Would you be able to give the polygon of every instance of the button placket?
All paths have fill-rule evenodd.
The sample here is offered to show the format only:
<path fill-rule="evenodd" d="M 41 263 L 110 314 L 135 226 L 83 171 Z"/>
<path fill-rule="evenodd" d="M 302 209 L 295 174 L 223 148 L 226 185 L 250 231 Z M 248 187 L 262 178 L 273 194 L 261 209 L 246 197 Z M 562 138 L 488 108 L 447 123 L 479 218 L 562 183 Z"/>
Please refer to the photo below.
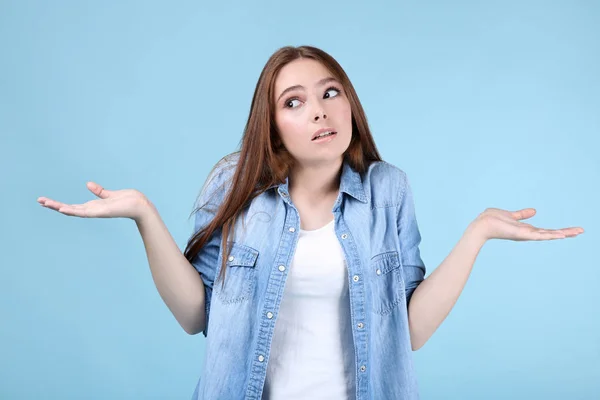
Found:
<path fill-rule="evenodd" d="M 366 327 L 366 323 L 364 321 L 365 316 L 363 315 L 361 311 L 354 316 L 358 321 L 355 320 L 355 329 L 360 330 L 360 334 L 357 337 L 360 343 L 366 339 L 364 335 Z M 353 291 L 356 290 L 356 294 L 359 298 L 364 295 L 364 289 L 363 284 L 361 281 L 361 274 L 358 269 L 356 274 L 351 275 L 352 282 L 354 287 Z M 352 251 L 351 241 L 350 234 L 347 230 L 338 233 L 340 240 L 346 242 L 342 244 L 345 251 L 347 247 L 348 252 Z M 359 364 L 358 368 L 359 374 L 366 374 L 367 367 L 366 364 Z M 366 360 L 366 351 L 361 351 L 357 356 L 361 359 Z M 347 258 L 352 258 L 352 254 L 345 253 Z M 342 229 L 347 229 L 342 224 Z M 351 302 L 356 300 L 351 297 Z M 359 342 L 359 349 L 361 346 Z M 360 301 L 357 298 L 356 301 Z"/>
<path fill-rule="evenodd" d="M 279 247 L 276 254 L 277 258 L 275 262 L 274 266 L 280 274 L 274 273 L 269 277 L 269 289 L 265 301 L 263 311 L 262 323 L 259 324 L 258 341 L 255 345 L 254 352 L 255 359 L 254 366 L 257 374 L 264 374 L 266 371 L 267 363 L 266 359 L 270 351 L 269 344 L 266 339 L 273 333 L 273 329 L 275 325 L 275 312 L 277 309 L 278 296 L 272 294 L 280 290 L 287 274 L 286 268 L 289 261 L 289 252 L 293 250 L 299 227 L 298 218 L 298 213 L 294 215 L 291 209 L 295 209 L 288 194 L 283 191 L 278 192 L 284 199 L 284 203 L 287 215 L 283 224 Z M 247 397 L 250 397 L 262 388 L 252 378 L 246 393 Z M 289 236 L 285 233 L 287 229 Z"/>

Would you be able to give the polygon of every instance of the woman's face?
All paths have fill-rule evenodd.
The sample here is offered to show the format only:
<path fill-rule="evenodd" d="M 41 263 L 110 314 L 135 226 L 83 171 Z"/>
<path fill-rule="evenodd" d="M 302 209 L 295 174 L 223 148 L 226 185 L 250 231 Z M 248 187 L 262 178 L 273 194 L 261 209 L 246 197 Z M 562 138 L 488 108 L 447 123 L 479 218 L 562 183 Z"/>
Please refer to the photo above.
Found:
<path fill-rule="evenodd" d="M 339 160 L 350 144 L 352 129 L 351 107 L 342 86 L 322 64 L 312 59 L 298 59 L 283 67 L 276 78 L 275 87 L 275 120 L 281 140 L 288 151 L 302 166 L 314 166 L 333 161 Z M 328 132 L 335 132 L 330 136 L 315 139 L 315 135 Z"/>

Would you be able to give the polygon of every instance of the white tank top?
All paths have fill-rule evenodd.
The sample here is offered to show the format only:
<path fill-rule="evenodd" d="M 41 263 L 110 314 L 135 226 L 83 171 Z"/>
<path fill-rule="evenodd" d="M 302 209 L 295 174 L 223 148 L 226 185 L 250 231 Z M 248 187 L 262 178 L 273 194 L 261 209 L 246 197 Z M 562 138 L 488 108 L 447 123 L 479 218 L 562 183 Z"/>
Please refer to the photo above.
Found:
<path fill-rule="evenodd" d="M 355 364 L 350 315 L 348 276 L 344 254 L 336 236 L 333 219 L 328 225 L 312 231 L 300 230 L 297 247 L 291 264 L 275 326 L 262 400 L 326 399 L 355 399 Z"/>

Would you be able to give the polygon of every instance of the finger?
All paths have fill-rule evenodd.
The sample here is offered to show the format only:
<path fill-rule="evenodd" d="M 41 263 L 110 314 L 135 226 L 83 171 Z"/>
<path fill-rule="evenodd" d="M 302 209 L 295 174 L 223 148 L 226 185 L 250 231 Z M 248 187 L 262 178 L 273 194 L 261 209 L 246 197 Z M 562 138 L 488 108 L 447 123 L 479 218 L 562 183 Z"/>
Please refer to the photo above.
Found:
<path fill-rule="evenodd" d="M 582 228 L 578 227 L 570 227 L 568 228 L 562 228 L 559 230 L 566 234 L 566 236 L 571 237 L 576 236 L 584 232 L 584 231 Z"/>
<path fill-rule="evenodd" d="M 537 232 L 546 233 L 551 233 L 564 234 L 566 233 L 561 230 L 557 229 L 547 229 L 537 228 L 536 230 Z"/>
<path fill-rule="evenodd" d="M 64 203 L 48 199 L 47 199 L 44 201 L 39 203 L 43 206 L 54 210 L 58 210 L 60 207 L 65 206 L 67 205 Z"/>
<path fill-rule="evenodd" d="M 566 238 L 566 234 L 560 231 L 544 230 L 538 230 L 533 232 L 529 233 L 530 238 L 528 239 L 533 240 L 550 240 L 561 239 Z"/>
<path fill-rule="evenodd" d="M 39 197 L 37 200 L 37 202 L 41 205 L 45 205 L 49 202 L 52 202 L 57 203 L 57 201 L 51 199 L 46 197 Z"/>
<path fill-rule="evenodd" d="M 539 239 L 543 237 L 548 237 L 548 235 L 561 236 L 565 236 L 565 233 L 560 230 L 547 229 L 539 228 L 532 226 L 522 227 L 519 232 L 519 235 L 523 238 L 527 240 L 535 240 Z M 523 226 L 524 224 L 520 224 Z"/>
<path fill-rule="evenodd" d="M 84 217 L 89 217 L 89 209 L 85 205 L 71 204 L 67 204 L 51 200 L 45 201 L 44 207 L 57 211 L 63 214 L 68 215 Z"/>
<path fill-rule="evenodd" d="M 585 230 L 581 227 L 570 227 L 566 228 L 562 228 L 559 230 L 565 231 L 567 230 L 579 233 L 583 233 L 584 231 Z"/>
<path fill-rule="evenodd" d="M 87 208 L 83 206 L 79 205 L 64 205 L 57 209 L 57 211 L 65 215 L 71 216 L 75 216 L 79 217 L 86 218 L 88 217 Z"/>
<path fill-rule="evenodd" d="M 567 237 L 573 237 L 578 235 L 584 232 L 582 228 L 578 227 L 569 227 L 571 228 L 551 229 L 543 229 L 539 228 L 538 230 L 540 231 L 551 232 L 558 232 L 562 233 Z"/>
<path fill-rule="evenodd" d="M 111 191 L 105 189 L 100 185 L 94 182 L 87 182 L 87 188 L 95 195 L 100 198 L 105 199 L 109 197 L 111 193 Z"/>
<path fill-rule="evenodd" d="M 536 210 L 533 208 L 525 208 L 527 209 L 522 209 L 511 213 L 513 217 L 517 220 L 527 219 L 532 217 L 536 214 Z"/>

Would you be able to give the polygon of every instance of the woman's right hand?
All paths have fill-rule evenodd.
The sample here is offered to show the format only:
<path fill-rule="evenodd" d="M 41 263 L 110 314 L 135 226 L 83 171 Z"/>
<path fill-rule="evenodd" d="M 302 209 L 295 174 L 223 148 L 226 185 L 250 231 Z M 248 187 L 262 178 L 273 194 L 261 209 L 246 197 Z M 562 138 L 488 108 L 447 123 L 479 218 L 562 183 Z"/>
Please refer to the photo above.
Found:
<path fill-rule="evenodd" d="M 39 197 L 37 201 L 43 206 L 59 212 L 65 215 L 86 218 L 128 218 L 138 221 L 152 207 L 147 198 L 140 192 L 134 189 L 126 189 L 113 191 L 104 189 L 103 187 L 93 182 L 88 182 L 87 187 L 98 199 L 92 200 L 83 204 L 67 204 L 44 197 Z"/>

